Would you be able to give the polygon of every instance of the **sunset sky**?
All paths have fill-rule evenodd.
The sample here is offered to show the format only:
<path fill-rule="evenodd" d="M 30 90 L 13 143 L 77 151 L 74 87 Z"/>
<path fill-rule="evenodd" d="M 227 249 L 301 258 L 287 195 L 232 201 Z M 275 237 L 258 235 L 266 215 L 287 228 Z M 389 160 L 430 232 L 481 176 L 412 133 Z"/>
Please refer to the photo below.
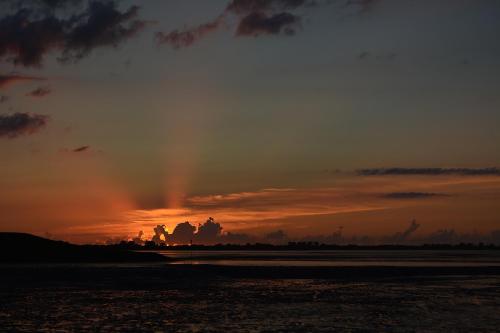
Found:
<path fill-rule="evenodd" d="M 74 0 L 2 0 L 0 10 L 0 231 L 23 231 L 78 242 L 97 242 L 112 238 L 134 237 L 140 229 L 150 238 L 156 224 L 164 224 L 171 230 L 183 220 L 198 225 L 212 215 L 227 231 L 260 235 L 281 229 L 292 237 L 329 235 L 343 225 L 345 235 L 381 236 L 403 231 L 414 217 L 420 224 L 417 234 L 430 234 L 444 228 L 461 233 L 488 233 L 500 229 L 500 82 L 500 1 L 491 0 L 198 0 L 98 1 Z"/>

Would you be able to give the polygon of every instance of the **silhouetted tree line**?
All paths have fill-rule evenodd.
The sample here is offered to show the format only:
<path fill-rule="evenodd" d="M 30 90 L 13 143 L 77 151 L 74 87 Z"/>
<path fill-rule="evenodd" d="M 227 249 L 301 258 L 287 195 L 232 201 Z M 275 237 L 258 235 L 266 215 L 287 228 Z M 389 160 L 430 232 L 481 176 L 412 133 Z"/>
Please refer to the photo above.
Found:
<path fill-rule="evenodd" d="M 223 244 L 205 245 L 201 244 L 183 245 L 179 245 L 169 246 L 165 244 L 157 244 L 152 241 L 146 241 L 143 246 L 132 241 L 123 241 L 117 244 L 107 246 L 130 250 L 177 250 L 182 251 L 205 250 L 225 251 L 232 250 L 268 250 L 277 251 L 298 250 L 302 251 L 313 250 L 500 250 L 500 246 L 493 244 L 475 243 L 445 244 L 402 245 L 362 245 L 350 244 L 346 245 L 328 244 L 313 242 L 290 242 L 284 245 L 277 245 L 265 243 L 229 244 Z"/>

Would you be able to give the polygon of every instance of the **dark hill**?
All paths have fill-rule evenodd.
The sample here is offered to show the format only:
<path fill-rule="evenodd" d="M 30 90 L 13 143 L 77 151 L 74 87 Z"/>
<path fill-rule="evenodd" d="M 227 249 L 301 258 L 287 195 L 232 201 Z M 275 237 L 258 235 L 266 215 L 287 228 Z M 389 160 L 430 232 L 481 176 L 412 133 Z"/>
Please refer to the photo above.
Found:
<path fill-rule="evenodd" d="M 76 245 L 61 241 L 55 241 L 32 235 L 23 233 L 14 233 L 0 232 L 0 262 L 20 263 L 31 262 L 38 262 L 59 263 L 63 262 L 72 263 L 80 263 L 84 262 L 88 263 L 111 262 L 158 262 L 167 260 L 164 256 L 154 253 L 143 252 L 143 253 L 95 245 Z"/>

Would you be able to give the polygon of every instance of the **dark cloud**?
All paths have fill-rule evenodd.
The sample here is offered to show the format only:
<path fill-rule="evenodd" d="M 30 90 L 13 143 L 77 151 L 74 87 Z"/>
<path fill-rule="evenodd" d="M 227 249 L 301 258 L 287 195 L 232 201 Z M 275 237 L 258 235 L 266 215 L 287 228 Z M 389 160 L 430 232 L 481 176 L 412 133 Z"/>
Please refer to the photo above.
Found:
<path fill-rule="evenodd" d="M 488 168 L 383 168 L 363 169 L 357 170 L 357 175 L 368 176 L 382 176 L 417 175 L 433 176 L 446 175 L 473 176 L 491 175 L 500 176 L 500 169 L 493 167 Z"/>
<path fill-rule="evenodd" d="M 430 244 L 451 244 L 468 243 L 479 244 L 477 243 L 495 244 L 500 245 L 500 230 L 493 230 L 488 233 L 480 233 L 476 232 L 468 233 L 460 233 L 453 229 L 440 229 L 417 240 L 418 243 L 423 244 L 425 243 Z"/>
<path fill-rule="evenodd" d="M 41 2 L 47 6 L 55 8 L 56 7 L 63 7 L 69 4 L 75 4 L 80 2 L 80 0 L 42 0 L 38 2 Z"/>
<path fill-rule="evenodd" d="M 245 244 L 254 242 L 255 243 L 257 241 L 256 238 L 250 235 L 243 233 L 236 233 L 228 232 L 221 237 L 220 242 L 220 243 L 225 244 Z"/>
<path fill-rule="evenodd" d="M 395 233 L 392 237 L 389 237 L 387 241 L 384 243 L 401 244 L 402 244 L 409 239 L 411 235 L 415 233 L 416 231 L 420 226 L 421 225 L 416 222 L 416 220 L 412 220 L 411 224 L 403 232 L 399 232 Z"/>
<path fill-rule="evenodd" d="M 199 224 L 198 228 L 188 222 L 179 223 L 175 228 L 172 234 L 168 233 L 165 225 L 159 225 L 154 228 L 154 234 L 152 241 L 158 244 L 180 245 L 185 244 L 203 244 L 207 245 L 220 244 L 243 244 L 252 243 L 285 244 L 289 242 L 313 242 L 323 244 L 348 245 L 346 244 L 369 245 L 391 244 L 406 245 L 441 244 L 476 243 L 500 244 L 500 230 L 494 230 L 488 233 L 460 233 L 452 229 L 440 229 L 426 234 L 416 235 L 418 229 L 422 226 L 414 220 L 403 230 L 389 235 L 373 236 L 359 235 L 343 236 L 344 227 L 340 226 L 333 233 L 325 235 L 313 235 L 290 237 L 282 230 L 277 230 L 262 236 L 256 236 L 245 233 L 221 232 L 224 228 L 211 217 L 203 224 Z M 132 240 L 140 245 L 144 243 L 142 231 Z"/>
<path fill-rule="evenodd" d="M 395 192 L 391 193 L 388 193 L 383 195 L 384 198 L 393 199 L 423 199 L 435 197 L 439 197 L 446 196 L 446 194 L 435 193 L 423 192 Z"/>
<path fill-rule="evenodd" d="M 92 150 L 90 145 L 85 145 L 84 146 L 80 146 L 75 148 L 62 148 L 58 151 L 61 153 L 66 154 L 76 154 L 91 153 L 89 152 L 96 153 L 102 153 L 102 151 L 98 150 Z"/>
<path fill-rule="evenodd" d="M 168 238 L 168 232 L 165 225 L 157 225 L 153 230 L 155 234 L 154 235 L 152 239 L 152 241 L 156 244 L 165 244 L 165 243 Z"/>
<path fill-rule="evenodd" d="M 43 8 L 54 9 L 59 9 L 64 8 L 68 6 L 73 6 L 78 4 L 82 2 L 82 0 L 6 0 L 11 3 L 13 7 L 18 8 L 28 6 L 34 6 Z"/>
<path fill-rule="evenodd" d="M 218 223 L 211 217 L 203 224 L 199 224 L 196 236 L 196 241 L 200 243 L 207 244 L 216 243 L 219 241 L 219 237 L 222 236 L 222 226 Z"/>
<path fill-rule="evenodd" d="M 491 232 L 483 233 L 474 232 L 470 233 L 460 233 L 453 229 L 440 229 L 427 234 L 416 235 L 416 231 L 420 229 L 420 224 L 413 220 L 410 224 L 404 231 L 398 232 L 392 235 L 376 237 L 373 236 L 353 235 L 349 237 L 343 237 L 341 233 L 341 229 L 337 232 L 331 235 L 324 236 L 320 235 L 316 236 L 309 236 L 296 239 L 297 241 L 306 242 L 317 242 L 325 244 L 336 244 L 340 245 L 344 244 L 371 245 L 389 244 L 398 245 L 411 245 L 434 244 L 448 244 L 471 243 L 477 244 L 482 242 L 488 244 L 500 244 L 500 230 L 492 230 Z"/>
<path fill-rule="evenodd" d="M 283 10 L 293 10 L 298 8 L 307 4 L 311 4 L 314 3 L 309 1 L 303 0 L 232 0 L 226 8 L 226 12 L 231 12 L 237 15 L 246 15 L 250 13 L 257 12 L 282 11 Z"/>
<path fill-rule="evenodd" d="M 139 11 L 139 6 L 133 6 L 124 12 L 120 12 L 116 7 L 115 2 L 100 2 L 94 1 L 89 4 L 88 11 L 78 18 L 73 18 L 71 23 L 72 28 L 66 35 L 65 45 L 62 59 L 79 59 L 90 53 L 94 48 L 106 46 L 111 46 L 115 47 L 126 40 L 134 36 L 146 26 L 147 22 L 136 19 Z"/>
<path fill-rule="evenodd" d="M 199 224 L 198 228 L 192 225 L 188 221 L 178 224 L 175 228 L 172 234 L 169 234 L 165 225 L 158 225 L 153 229 L 154 235 L 152 241 L 157 244 L 188 244 L 192 243 L 199 244 L 214 244 L 222 242 L 223 238 L 221 225 L 214 220 L 211 216 L 204 224 Z"/>
<path fill-rule="evenodd" d="M 192 225 L 188 222 L 186 220 L 186 222 L 178 224 L 173 231 L 173 232 L 168 239 L 171 243 L 180 244 L 190 244 L 194 239 L 195 235 L 196 227 Z"/>
<path fill-rule="evenodd" d="M 17 82 L 28 81 L 42 81 L 47 79 L 41 77 L 27 76 L 20 75 L 16 74 L 11 74 L 13 75 L 0 75 L 0 89 L 8 87 L 8 86 Z M 0 56 L 1 54 L 1 46 L 0 47 Z M 1 31 L 0 34 L 1 36 Z M 1 44 L 1 40 L 0 43 Z"/>
<path fill-rule="evenodd" d="M 139 231 L 137 236 L 133 238 L 132 239 L 132 240 L 135 244 L 142 245 L 144 244 L 143 235 L 144 237 L 144 233 L 141 229 L 141 231 Z"/>
<path fill-rule="evenodd" d="M 180 30 L 174 30 L 166 34 L 162 32 L 157 32 L 155 36 L 156 36 L 157 42 L 161 44 L 167 44 L 171 45 L 174 49 L 178 49 L 184 47 L 189 47 L 200 39 L 213 32 L 217 30 L 222 23 L 222 21 L 220 18 L 211 22 L 205 23 L 198 26 L 190 29 Z"/>
<path fill-rule="evenodd" d="M 106 46 L 117 46 L 143 29 L 147 23 L 137 18 L 139 7 L 133 6 L 123 12 L 118 10 L 114 1 L 90 1 L 84 11 L 80 11 L 80 6 L 74 6 L 72 13 L 67 19 L 55 15 L 53 11 L 41 10 L 34 6 L 23 6 L 13 13 L 2 17 L 0 21 L 0 60 L 10 61 L 17 65 L 27 66 L 42 66 L 45 55 L 51 51 L 57 51 L 61 52 L 60 60 L 65 61 L 80 59 L 90 53 L 94 48 Z M 45 1 L 49 6 L 59 6 L 74 3 L 71 1 Z"/>
<path fill-rule="evenodd" d="M 164 225 L 158 225 L 153 229 L 154 234 L 152 241 L 157 244 L 201 244 L 234 243 L 247 243 L 256 239 L 246 234 L 238 233 L 222 233 L 223 227 L 211 217 L 204 223 L 198 225 L 198 228 L 186 221 L 177 225 L 170 235 Z"/>
<path fill-rule="evenodd" d="M 9 115 L 0 115 L 0 138 L 14 138 L 25 135 L 30 135 L 36 132 L 45 127 L 49 119 L 48 116 L 34 114 L 24 113 L 16 113 Z"/>
<path fill-rule="evenodd" d="M 27 96 L 29 96 L 39 98 L 43 97 L 51 93 L 51 89 L 50 89 L 46 87 L 40 87 L 28 93 Z"/>
<path fill-rule="evenodd" d="M 382 1 L 380 0 L 348 0 L 346 3 L 345 7 L 355 7 L 359 13 L 364 13 L 369 11 L 373 9 L 373 7 L 378 3 Z"/>
<path fill-rule="evenodd" d="M 239 23 L 236 34 L 238 36 L 256 36 L 268 34 L 269 35 L 273 34 L 274 35 L 280 34 L 291 35 L 295 34 L 295 27 L 300 21 L 300 17 L 286 12 L 281 13 L 270 16 L 266 14 L 258 12 L 254 12 L 243 18 Z"/>
<path fill-rule="evenodd" d="M 84 152 L 90 150 L 90 146 L 86 145 L 87 146 L 82 146 L 74 149 L 71 151 L 77 153 Z"/>
<path fill-rule="evenodd" d="M 181 30 L 177 29 L 167 33 L 161 32 L 156 33 L 157 42 L 160 44 L 167 44 L 176 49 L 190 46 L 207 35 L 216 31 L 223 26 L 229 26 L 227 18 L 229 15 L 235 17 L 236 27 L 235 36 L 240 37 L 247 36 L 274 35 L 293 35 L 301 19 L 299 16 L 290 12 L 298 9 L 302 7 L 311 7 L 316 4 L 314 1 L 304 0 L 232 0 L 218 17 L 214 20 L 210 22 L 201 24 L 195 27 Z"/>
<path fill-rule="evenodd" d="M 40 66 L 44 55 L 54 48 L 61 47 L 64 43 L 66 22 L 54 16 L 37 17 L 35 12 L 29 9 L 22 8 L 17 12 L 11 15 L 7 15 L 0 20 L 0 59 L 10 61 L 17 65 L 30 66 Z"/>

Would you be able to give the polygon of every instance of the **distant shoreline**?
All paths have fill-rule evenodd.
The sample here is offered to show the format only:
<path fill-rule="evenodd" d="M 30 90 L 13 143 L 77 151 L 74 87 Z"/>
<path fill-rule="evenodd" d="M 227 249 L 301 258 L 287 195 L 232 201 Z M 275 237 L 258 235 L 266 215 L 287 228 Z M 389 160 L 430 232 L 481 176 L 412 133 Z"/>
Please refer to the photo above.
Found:
<path fill-rule="evenodd" d="M 161 246 L 143 246 L 129 242 L 112 245 L 107 245 L 110 247 L 126 249 L 138 251 L 330 251 L 344 250 L 347 251 L 365 251 L 369 250 L 384 251 L 394 251 L 398 250 L 411 251 L 415 250 L 450 251 L 477 250 L 500 251 L 500 246 L 492 244 L 434 244 L 412 245 L 355 245 L 351 244 L 347 245 L 323 244 L 312 244 L 302 243 L 282 245 L 264 244 L 247 244 L 243 245 L 233 244 L 201 245 L 183 245 Z"/>
<path fill-rule="evenodd" d="M 364 251 L 435 251 L 449 252 L 460 251 L 500 251 L 500 246 L 481 244 L 459 244 L 455 245 L 433 244 L 417 246 L 405 245 L 330 245 L 315 243 L 289 243 L 285 245 L 259 244 L 233 245 L 235 244 L 160 246 L 148 244 L 144 246 L 130 242 L 123 242 L 113 245 L 76 245 L 60 241 L 55 241 L 28 234 L 18 233 L 8 233 L 0 232 L 0 263 L 118 263 L 141 262 L 168 262 L 177 260 L 177 258 L 170 258 L 159 253 L 163 251 L 179 251 L 179 253 L 190 253 L 194 251 L 212 251 L 216 252 L 231 251 L 244 251 L 255 252 L 255 258 L 265 251 L 274 251 L 283 253 L 296 251 L 304 253 L 318 251 L 344 251 L 354 253 Z M 199 259 L 205 256 L 193 256 Z M 307 259 L 315 259 L 311 257 Z"/>

